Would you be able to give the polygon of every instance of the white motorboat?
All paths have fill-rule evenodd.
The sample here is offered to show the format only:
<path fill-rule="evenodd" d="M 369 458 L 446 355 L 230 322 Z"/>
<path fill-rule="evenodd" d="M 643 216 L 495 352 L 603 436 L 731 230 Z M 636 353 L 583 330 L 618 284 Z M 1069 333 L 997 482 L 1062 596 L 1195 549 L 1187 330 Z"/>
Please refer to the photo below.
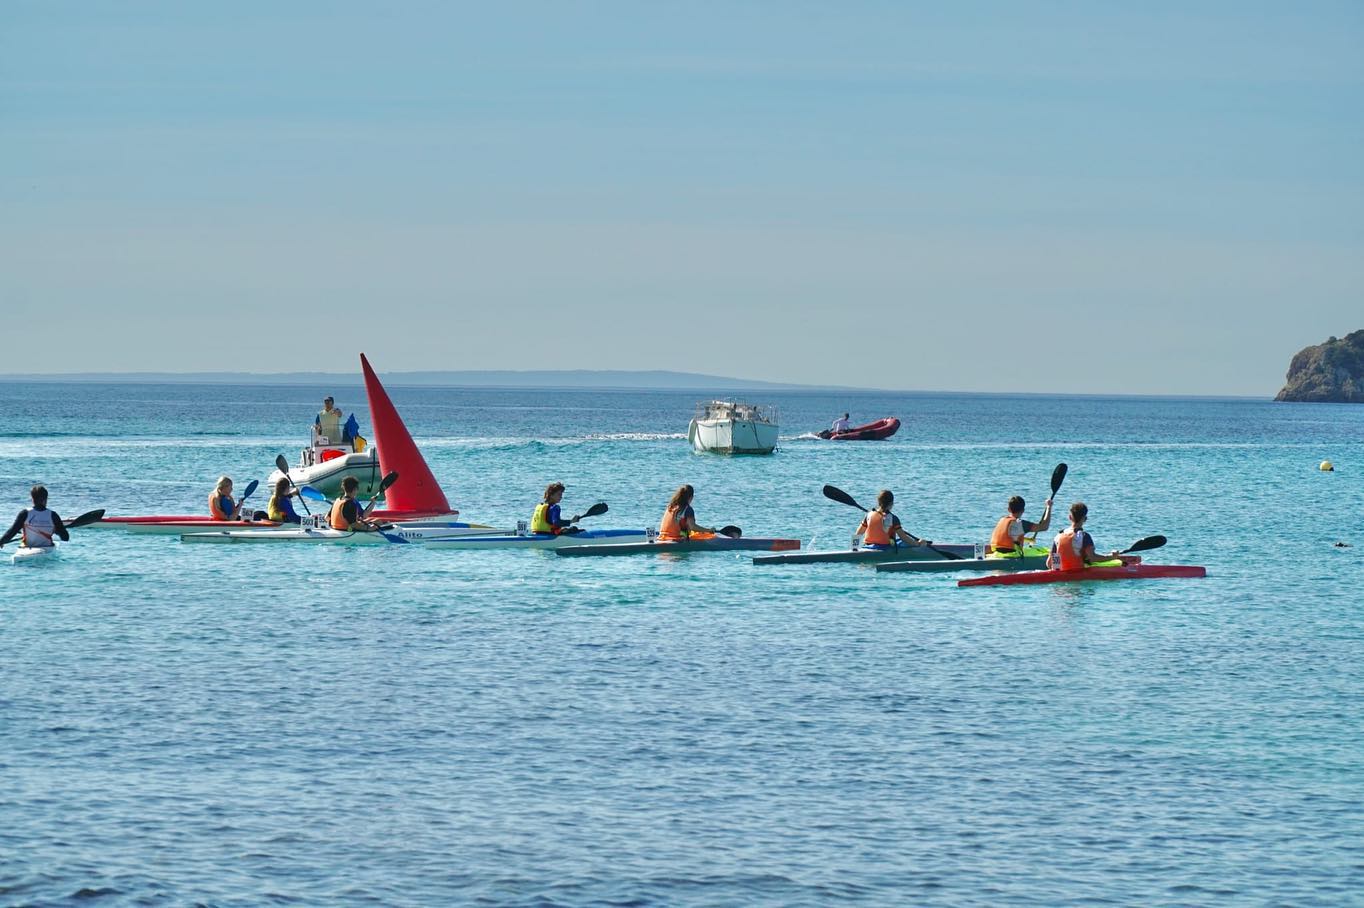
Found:
<path fill-rule="evenodd" d="M 289 476 L 296 486 L 308 485 L 333 498 L 341 495 L 341 483 L 346 475 L 354 476 L 359 482 L 357 497 L 366 498 L 375 494 L 384 475 L 378 457 L 377 446 L 367 445 L 363 440 L 333 443 L 317 436 L 315 430 L 312 443 L 301 450 L 298 466 L 290 468 Z M 271 488 L 284 474 L 277 470 L 268 477 L 266 488 Z"/>
<path fill-rule="evenodd" d="M 778 435 L 778 421 L 776 408 L 729 400 L 712 400 L 698 404 L 696 413 L 689 425 L 688 438 L 696 451 L 730 454 L 770 454 L 776 449 Z"/>

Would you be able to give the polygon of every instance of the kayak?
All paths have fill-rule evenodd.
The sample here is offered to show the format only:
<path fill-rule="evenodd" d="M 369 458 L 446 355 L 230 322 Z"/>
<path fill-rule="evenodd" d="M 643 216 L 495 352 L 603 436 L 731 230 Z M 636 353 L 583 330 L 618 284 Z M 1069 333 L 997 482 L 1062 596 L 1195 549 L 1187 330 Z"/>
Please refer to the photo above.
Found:
<path fill-rule="evenodd" d="M 37 547 L 19 546 L 11 557 L 11 564 L 16 565 L 36 565 L 55 561 L 58 555 L 58 548 L 54 545 Z"/>
<path fill-rule="evenodd" d="M 818 437 L 827 440 L 879 440 L 888 438 L 896 433 L 900 427 L 901 421 L 894 417 L 889 417 L 836 433 L 827 429 L 817 433 Z"/>
<path fill-rule="evenodd" d="M 224 530 L 212 531 L 204 528 L 179 535 L 182 543 L 234 543 L 289 542 L 330 543 L 348 545 L 373 545 L 398 544 L 469 536 L 510 535 L 512 531 L 483 525 L 455 522 L 393 525 L 380 532 L 338 530 L 327 527 L 308 527 L 290 526 L 286 528 Z"/>
<path fill-rule="evenodd" d="M 1022 556 L 989 555 L 979 558 L 972 557 L 962 560 L 936 559 L 926 560 L 896 560 L 876 565 L 877 572 L 943 572 L 966 571 L 1008 571 L 1012 572 L 1045 568 L 1049 549 L 1045 547 L 1033 546 L 1025 549 Z M 1122 562 L 1114 561 L 1109 563 L 1117 565 Z"/>
<path fill-rule="evenodd" d="M 245 520 L 223 521 L 200 515 L 150 515 L 140 516 L 104 518 L 92 526 L 109 526 L 120 527 L 128 532 L 140 534 L 178 535 L 188 532 L 249 529 L 262 531 L 297 528 L 298 524 L 283 524 L 270 521 L 251 521 Z M 436 515 L 408 511 L 400 512 L 378 509 L 370 513 L 372 518 L 396 523 L 427 524 L 443 525 L 455 519 L 451 514 Z M 304 520 L 308 520 L 308 515 L 302 515 Z"/>
<path fill-rule="evenodd" d="M 975 554 L 975 546 L 970 544 L 945 544 L 935 543 L 933 547 L 904 546 L 882 549 L 831 550 L 756 556 L 752 559 L 755 565 L 805 564 L 814 563 L 861 563 L 874 564 L 882 562 L 903 562 L 909 559 L 930 559 L 942 557 L 934 549 L 956 555 L 963 559 L 970 559 Z"/>
<path fill-rule="evenodd" d="M 761 550 L 778 551 L 799 549 L 800 543 L 797 539 L 731 537 L 717 536 L 709 539 L 569 546 L 555 549 L 556 554 L 562 556 L 621 556 L 625 555 L 745 550 Z"/>
<path fill-rule="evenodd" d="M 555 535 L 543 534 L 514 535 L 510 534 L 476 535 L 428 540 L 424 544 L 424 548 L 435 549 L 483 550 L 492 549 L 555 549 L 576 546 L 643 541 L 647 538 L 646 530 L 620 529 L 587 530 L 580 533 Z"/>
<path fill-rule="evenodd" d="M 1155 578 L 1206 577 L 1206 568 L 1201 566 L 1139 564 L 1122 566 L 1093 566 L 1080 570 L 1066 571 L 1044 570 L 971 578 L 958 581 L 958 586 L 1022 585 Z"/>

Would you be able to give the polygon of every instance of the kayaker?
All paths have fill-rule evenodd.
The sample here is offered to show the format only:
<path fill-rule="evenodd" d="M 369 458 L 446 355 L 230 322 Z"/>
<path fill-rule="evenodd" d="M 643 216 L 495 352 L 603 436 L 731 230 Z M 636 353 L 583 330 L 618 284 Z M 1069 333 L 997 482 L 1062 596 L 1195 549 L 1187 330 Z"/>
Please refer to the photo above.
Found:
<path fill-rule="evenodd" d="M 69 541 L 69 534 L 57 513 L 47 509 L 48 492 L 44 485 L 38 484 L 31 488 L 32 507 L 20 511 L 11 526 L 0 538 L 0 547 L 22 532 L 22 546 L 33 548 L 42 548 L 54 546 L 54 536 L 59 537 L 64 541 Z"/>
<path fill-rule="evenodd" d="M 564 483 L 555 481 L 547 486 L 541 502 L 534 510 L 530 524 L 530 533 L 542 535 L 559 535 L 578 531 L 571 520 L 567 521 L 561 519 L 561 510 L 560 505 L 565 489 Z"/>
<path fill-rule="evenodd" d="M 878 494 L 876 508 L 865 513 L 862 521 L 853 535 L 851 547 L 857 550 L 860 536 L 864 548 L 875 550 L 889 548 L 896 545 L 901 541 L 910 546 L 921 546 L 932 545 L 931 541 L 918 538 L 904 530 L 898 517 L 892 513 L 894 497 L 890 490 L 883 490 Z"/>
<path fill-rule="evenodd" d="M 291 481 L 286 477 L 281 477 L 276 483 L 273 493 L 267 504 L 266 519 L 279 523 L 301 524 L 301 518 L 296 513 L 290 499 L 299 493 L 291 487 Z"/>
<path fill-rule="evenodd" d="M 223 521 L 240 519 L 241 504 L 234 501 L 231 494 L 233 489 L 233 482 L 229 476 L 222 476 L 218 480 L 214 490 L 208 498 L 208 503 L 211 517 L 215 520 Z"/>
<path fill-rule="evenodd" d="M 1048 569 L 1067 571 L 1080 570 L 1099 562 L 1118 560 L 1124 565 L 1139 564 L 1142 559 L 1138 556 L 1121 555 L 1117 550 L 1104 556 L 1095 553 L 1093 537 L 1083 529 L 1088 513 L 1087 505 L 1082 502 L 1074 502 L 1069 511 L 1071 525 L 1055 537 L 1047 563 Z"/>
<path fill-rule="evenodd" d="M 329 514 L 329 524 L 332 529 L 347 531 L 370 532 L 377 529 L 365 516 L 364 510 L 356 499 L 359 483 L 356 477 L 347 475 L 341 482 L 342 496 L 334 501 Z"/>
<path fill-rule="evenodd" d="M 340 409 L 334 407 L 334 399 L 330 395 L 324 399 L 323 410 L 319 411 L 315 419 L 315 432 L 320 443 L 327 444 L 341 444 L 343 440 L 342 420 L 344 415 Z"/>
<path fill-rule="evenodd" d="M 1026 501 L 1020 496 L 1014 495 L 1008 501 L 1006 507 L 1007 512 L 997 523 L 992 535 L 989 550 L 997 554 L 1013 554 L 1023 549 L 1025 537 L 1047 530 L 1050 525 L 1053 503 L 1051 499 L 1046 500 L 1041 521 L 1036 523 L 1023 519 Z"/>
<path fill-rule="evenodd" d="M 831 426 L 830 433 L 835 434 L 850 431 L 850 414 L 845 412 L 842 416 L 836 419 Z"/>
<path fill-rule="evenodd" d="M 694 510 L 691 505 L 695 493 L 692 485 L 684 484 L 672 496 L 659 525 L 658 538 L 667 541 L 710 539 L 715 537 L 718 532 L 715 528 L 707 528 L 696 523 Z"/>

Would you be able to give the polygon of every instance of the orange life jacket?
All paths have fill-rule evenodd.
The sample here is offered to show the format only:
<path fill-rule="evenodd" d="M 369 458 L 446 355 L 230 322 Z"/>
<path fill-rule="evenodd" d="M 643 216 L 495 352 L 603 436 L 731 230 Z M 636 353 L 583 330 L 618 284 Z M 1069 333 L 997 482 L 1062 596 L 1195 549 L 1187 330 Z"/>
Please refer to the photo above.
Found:
<path fill-rule="evenodd" d="M 1057 569 L 1064 571 L 1083 570 L 1086 566 L 1083 553 L 1075 553 L 1074 542 L 1076 535 L 1075 529 L 1071 527 L 1061 532 L 1055 539 L 1055 546 L 1058 562 Z"/>
<path fill-rule="evenodd" d="M 991 549 L 996 552 L 1008 553 L 1016 550 L 1018 544 L 1010 534 L 1009 530 L 1014 522 L 1021 518 L 1016 518 L 1011 515 L 1007 515 L 999 520 L 993 532 L 990 543 Z"/>
<path fill-rule="evenodd" d="M 351 529 L 351 523 L 344 518 L 343 510 L 347 499 L 342 498 L 334 501 L 329 514 L 329 524 L 331 528 L 338 530 L 347 531 Z"/>
<path fill-rule="evenodd" d="M 686 538 L 682 530 L 681 519 L 685 509 L 675 510 L 670 508 L 665 510 L 658 529 L 658 538 L 666 540 L 678 540 Z"/>
<path fill-rule="evenodd" d="M 870 545 L 891 546 L 893 541 L 886 528 L 886 522 L 891 519 L 889 514 L 884 514 L 878 510 L 867 511 L 864 521 L 865 527 L 863 540 L 865 544 Z"/>

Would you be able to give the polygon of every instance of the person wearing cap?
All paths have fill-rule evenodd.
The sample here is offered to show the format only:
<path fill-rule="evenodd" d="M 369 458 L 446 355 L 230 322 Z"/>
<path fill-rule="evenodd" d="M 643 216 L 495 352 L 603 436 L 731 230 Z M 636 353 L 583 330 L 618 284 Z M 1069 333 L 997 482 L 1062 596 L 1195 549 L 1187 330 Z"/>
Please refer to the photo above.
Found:
<path fill-rule="evenodd" d="M 562 482 L 554 481 L 546 487 L 541 503 L 537 505 L 533 513 L 530 525 L 530 533 L 537 534 L 558 535 L 577 532 L 578 528 L 574 527 L 572 520 L 562 520 L 560 504 L 566 487 Z"/>
<path fill-rule="evenodd" d="M 831 427 L 830 432 L 834 434 L 850 431 L 850 414 L 846 412 L 843 415 L 834 421 Z"/>
<path fill-rule="evenodd" d="M 342 422 L 344 415 L 340 409 L 334 407 L 334 399 L 329 396 L 324 399 L 324 408 L 316 416 L 314 429 L 319 443 L 326 444 L 341 444 L 343 440 Z"/>

